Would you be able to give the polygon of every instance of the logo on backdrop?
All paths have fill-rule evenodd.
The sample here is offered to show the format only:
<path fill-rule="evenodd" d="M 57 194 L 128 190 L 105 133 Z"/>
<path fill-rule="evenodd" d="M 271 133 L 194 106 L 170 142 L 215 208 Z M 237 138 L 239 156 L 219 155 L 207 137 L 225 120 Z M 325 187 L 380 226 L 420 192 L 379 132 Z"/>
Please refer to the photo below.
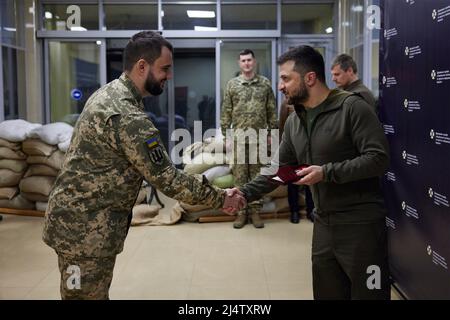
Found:
<path fill-rule="evenodd" d="M 417 46 L 410 47 L 406 46 L 404 52 L 405 52 L 405 56 L 407 56 L 410 58 L 408 59 L 412 59 L 416 56 L 422 53 L 422 49 L 421 49 L 420 45 L 415 45 Z"/>
<path fill-rule="evenodd" d="M 417 111 L 421 109 L 421 106 L 419 101 L 409 101 L 409 100 L 405 98 L 403 104 L 404 108 L 407 109 L 408 112 L 413 112 L 417 110 Z"/>
<path fill-rule="evenodd" d="M 419 218 L 418 210 L 409 205 L 404 201 L 402 201 L 401 206 L 403 212 L 404 210 L 405 215 L 408 217 L 412 217 L 416 219 L 420 219 Z"/>
<path fill-rule="evenodd" d="M 445 269 L 448 269 L 447 263 L 445 258 L 437 252 L 436 251 L 432 249 L 431 245 L 428 245 L 426 248 L 427 255 L 432 257 L 432 263 Z"/>
<path fill-rule="evenodd" d="M 417 156 L 412 154 L 407 153 L 405 149 L 402 153 L 402 158 L 407 161 L 406 162 L 407 165 L 419 165 L 419 160 Z"/>
<path fill-rule="evenodd" d="M 406 3 L 410 5 L 411 5 L 415 4 L 415 0 L 406 0 Z"/>
<path fill-rule="evenodd" d="M 448 133 L 437 132 L 432 129 L 430 131 L 430 139 L 433 140 L 436 145 L 441 145 L 443 144 L 450 145 L 450 137 Z"/>
<path fill-rule="evenodd" d="M 385 29 L 384 32 L 384 37 L 386 40 L 390 40 L 393 37 L 398 35 L 397 29 L 396 28 L 393 28 L 389 29 Z"/>
<path fill-rule="evenodd" d="M 383 76 L 382 79 L 382 84 L 387 88 L 389 88 L 393 86 L 397 85 L 397 81 L 395 77 L 389 77 Z"/>
<path fill-rule="evenodd" d="M 428 190 L 428 194 L 431 199 L 433 199 L 433 203 L 437 206 L 439 206 L 450 207 L 449 202 L 447 196 L 441 193 L 439 193 L 435 191 L 430 187 Z"/>
<path fill-rule="evenodd" d="M 386 216 L 386 226 L 392 228 L 392 229 L 396 229 L 395 221 L 392 219 Z"/>
<path fill-rule="evenodd" d="M 383 124 L 384 131 L 385 135 L 394 134 L 395 134 L 395 130 L 393 125 L 391 125 Z"/>
<path fill-rule="evenodd" d="M 432 80 L 436 80 L 436 84 L 441 84 L 446 81 L 449 81 L 450 79 L 450 69 L 448 70 L 432 70 L 430 75 Z"/>
<path fill-rule="evenodd" d="M 443 22 L 446 17 L 450 16 L 450 5 L 447 6 L 440 9 L 433 9 L 431 15 L 433 20 L 437 22 L 438 23 Z"/>

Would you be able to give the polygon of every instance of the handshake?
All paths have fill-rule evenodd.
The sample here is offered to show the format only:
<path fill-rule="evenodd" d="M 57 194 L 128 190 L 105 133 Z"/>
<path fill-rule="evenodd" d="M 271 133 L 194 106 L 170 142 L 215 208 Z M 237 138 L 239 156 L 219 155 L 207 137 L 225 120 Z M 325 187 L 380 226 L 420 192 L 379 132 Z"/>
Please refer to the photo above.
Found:
<path fill-rule="evenodd" d="M 227 214 L 232 215 L 234 215 L 239 211 L 243 209 L 247 206 L 247 202 L 245 197 L 243 193 L 237 188 L 232 188 L 234 189 L 225 189 L 226 193 L 225 198 L 223 205 L 222 211 Z"/>

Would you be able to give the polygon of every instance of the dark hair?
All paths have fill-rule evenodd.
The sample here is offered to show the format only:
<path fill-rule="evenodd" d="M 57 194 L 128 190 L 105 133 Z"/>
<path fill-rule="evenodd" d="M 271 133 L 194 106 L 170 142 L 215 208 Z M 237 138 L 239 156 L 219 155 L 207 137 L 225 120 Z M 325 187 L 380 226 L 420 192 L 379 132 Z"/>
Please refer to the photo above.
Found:
<path fill-rule="evenodd" d="M 333 68 L 338 64 L 343 71 L 348 71 L 349 67 L 350 69 L 350 66 L 355 74 L 357 73 L 357 66 L 355 62 L 351 56 L 347 54 L 340 54 L 340 55 L 336 57 L 332 65 L 332 69 Z"/>
<path fill-rule="evenodd" d="M 255 57 L 255 56 L 254 52 L 250 49 L 245 49 L 240 52 L 239 53 L 239 59 L 240 57 L 240 56 L 245 55 L 251 54 L 254 59 Z"/>
<path fill-rule="evenodd" d="M 129 41 L 124 50 L 124 70 L 130 71 L 134 65 L 138 60 L 142 59 L 146 60 L 149 64 L 153 64 L 155 60 L 159 58 L 161 54 L 162 46 L 167 47 L 173 53 L 173 48 L 171 44 L 163 37 L 157 32 L 151 31 L 143 31 L 135 34 Z"/>
<path fill-rule="evenodd" d="M 279 57 L 277 61 L 278 65 L 281 65 L 289 61 L 294 61 L 295 63 L 294 70 L 304 76 L 307 72 L 315 72 L 317 77 L 321 82 L 325 83 L 325 70 L 324 61 L 322 55 L 316 50 L 310 46 L 305 45 L 303 46 L 298 46 L 290 49 Z"/>

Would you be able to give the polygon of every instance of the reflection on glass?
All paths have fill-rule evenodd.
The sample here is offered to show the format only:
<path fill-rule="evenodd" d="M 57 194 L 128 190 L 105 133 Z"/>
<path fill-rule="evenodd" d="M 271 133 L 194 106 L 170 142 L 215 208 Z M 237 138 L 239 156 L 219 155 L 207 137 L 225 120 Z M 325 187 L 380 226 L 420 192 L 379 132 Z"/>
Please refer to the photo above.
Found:
<path fill-rule="evenodd" d="M 276 4 L 235 4 L 222 4 L 221 9 L 221 15 L 222 29 L 227 30 L 241 30 L 264 29 L 277 29 L 276 16 L 276 11 L 277 9 Z"/>
<path fill-rule="evenodd" d="M 158 28 L 157 5 L 147 4 L 113 4 L 115 5 L 104 4 L 103 9 L 104 7 L 105 18 L 104 22 L 106 30 L 157 30 Z"/>
<path fill-rule="evenodd" d="M 174 57 L 174 67 L 176 71 L 174 75 L 175 101 L 175 128 L 184 128 L 189 129 L 193 138 L 194 130 L 194 121 L 202 121 L 202 135 L 207 129 L 216 127 L 215 120 L 216 113 L 215 100 L 215 49 L 176 49 Z"/>
<path fill-rule="evenodd" d="M 144 108 L 145 112 L 159 131 L 161 138 L 166 149 L 168 149 L 168 140 L 169 136 L 168 123 L 169 120 L 168 115 L 168 97 L 167 84 L 164 92 L 159 96 L 143 98 Z M 123 50 L 129 40 L 126 39 L 111 39 L 107 41 L 107 81 L 109 82 L 120 77 L 123 71 Z"/>
<path fill-rule="evenodd" d="M 16 50 L 11 48 L 6 47 L 2 47 L 3 88 L 4 110 L 4 119 L 7 120 L 14 119 L 18 118 L 18 93 L 17 70 L 17 63 Z"/>
<path fill-rule="evenodd" d="M 43 26 L 45 30 L 60 30 L 65 31 L 69 30 L 74 31 L 97 30 L 99 29 L 99 22 L 98 5 L 92 4 L 76 4 L 69 3 L 65 4 L 43 4 Z"/>
<path fill-rule="evenodd" d="M 49 41 L 49 50 L 50 101 L 51 113 L 51 122 L 64 121 L 73 125 L 76 121 L 90 95 L 100 87 L 100 77 L 99 66 L 100 62 L 99 47 L 95 42 L 90 43 Z"/>
<path fill-rule="evenodd" d="M 217 31 L 216 6 L 215 4 L 194 4 L 200 1 L 194 1 L 186 2 L 187 4 L 180 2 L 177 5 L 175 1 L 163 1 L 162 6 L 163 14 L 162 19 L 163 29 L 168 30 L 185 30 L 208 31 Z"/>
<path fill-rule="evenodd" d="M 223 100 L 223 93 L 227 83 L 231 79 L 239 75 L 240 71 L 238 63 L 239 53 L 244 49 L 250 49 L 255 53 L 255 57 L 257 61 L 257 73 L 267 77 L 269 80 L 272 79 L 271 48 L 271 42 L 267 41 L 263 42 L 222 42 L 221 45 L 221 84 L 221 97 Z"/>
<path fill-rule="evenodd" d="M 282 4 L 282 33 L 287 34 L 323 34 L 332 33 L 333 21 L 333 4 L 316 4 L 312 5 L 304 4 Z"/>

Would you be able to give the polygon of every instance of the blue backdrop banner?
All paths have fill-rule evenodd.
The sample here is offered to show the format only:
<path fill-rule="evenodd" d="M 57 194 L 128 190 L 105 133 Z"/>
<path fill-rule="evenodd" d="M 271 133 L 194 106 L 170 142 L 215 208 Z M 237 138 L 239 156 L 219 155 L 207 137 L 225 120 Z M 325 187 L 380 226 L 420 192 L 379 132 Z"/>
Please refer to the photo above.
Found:
<path fill-rule="evenodd" d="M 383 184 L 388 212 L 387 223 L 389 230 L 389 249 L 391 273 L 398 286 L 406 296 L 412 299 L 450 299 L 450 92 L 450 0 L 385 0 L 381 2 L 382 20 L 382 27 L 380 39 L 380 117 L 390 144 L 391 166 L 383 180 Z"/>

